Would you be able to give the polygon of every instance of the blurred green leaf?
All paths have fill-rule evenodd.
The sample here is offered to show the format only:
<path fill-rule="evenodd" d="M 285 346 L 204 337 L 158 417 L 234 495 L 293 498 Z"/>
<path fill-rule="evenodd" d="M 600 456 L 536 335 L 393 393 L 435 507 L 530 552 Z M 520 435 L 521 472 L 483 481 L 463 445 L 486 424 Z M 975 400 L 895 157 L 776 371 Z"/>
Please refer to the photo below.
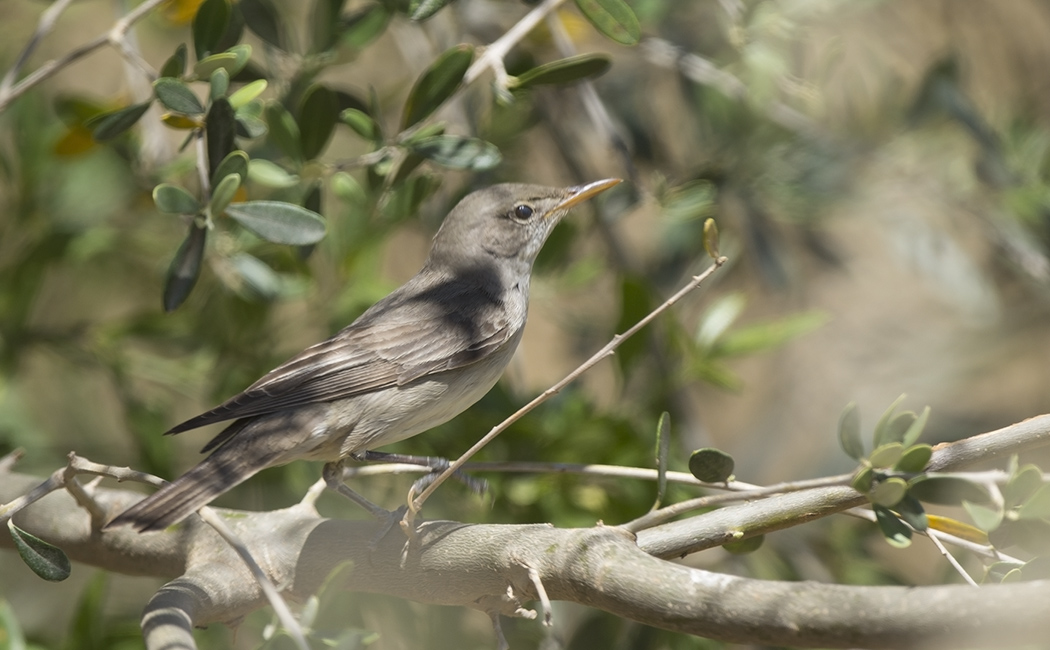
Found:
<path fill-rule="evenodd" d="M 921 444 L 907 448 L 895 465 L 894 469 L 901 472 L 910 473 L 917 473 L 923 471 L 932 456 L 932 449 L 931 445 Z"/>
<path fill-rule="evenodd" d="M 945 505 L 960 505 L 964 501 L 969 501 L 976 504 L 983 505 L 991 503 L 990 496 L 984 488 L 970 481 L 952 476 L 940 475 L 923 475 L 909 481 L 909 492 L 920 501 Z"/>
<path fill-rule="evenodd" d="M 622 0 L 575 0 L 577 6 L 583 14 L 599 31 L 618 43 L 625 45 L 636 45 L 640 38 L 640 26 L 636 16 L 629 6 Z"/>
<path fill-rule="evenodd" d="M 517 88 L 527 88 L 532 86 L 550 84 L 567 84 L 587 78 L 600 76 L 607 72 L 611 66 L 611 58 L 604 54 L 582 54 L 541 65 L 531 69 L 517 76 L 516 81 L 512 85 Z"/>
<path fill-rule="evenodd" d="M 330 139 L 339 116 L 339 109 L 336 97 L 333 92 L 323 85 L 317 84 L 307 89 L 302 100 L 299 113 L 300 135 L 300 149 L 304 159 L 311 160 L 317 157 L 324 149 Z"/>
<path fill-rule="evenodd" d="M 930 407 L 926 406 L 918 418 L 913 421 L 902 437 L 901 442 L 906 447 L 912 447 L 919 438 L 924 430 L 930 415 Z"/>
<path fill-rule="evenodd" d="M 230 0 L 204 0 L 199 7 L 192 23 L 192 32 L 196 56 L 199 61 L 214 52 L 218 43 L 226 31 L 230 20 L 231 8 Z"/>
<path fill-rule="evenodd" d="M 241 0 L 238 4 L 247 27 L 264 41 L 269 44 L 282 50 L 288 50 L 280 16 L 275 4 L 270 0 Z"/>
<path fill-rule="evenodd" d="M 897 505 L 904 497 L 907 493 L 908 487 L 906 481 L 898 477 L 891 477 L 874 484 L 868 495 L 873 504 L 887 508 L 891 508 Z"/>
<path fill-rule="evenodd" d="M 248 177 L 253 182 L 267 187 L 278 188 L 289 188 L 298 184 L 300 180 L 297 175 L 291 174 L 275 163 L 264 159 L 251 159 L 248 169 Z"/>
<path fill-rule="evenodd" d="M 883 445 L 873 450 L 869 458 L 871 465 L 876 468 L 887 468 L 893 466 L 901 459 L 903 452 L 903 446 L 898 442 L 892 442 Z"/>
<path fill-rule="evenodd" d="M 197 199 L 182 187 L 165 183 L 161 183 L 155 187 L 152 194 L 154 202 L 159 211 L 169 214 L 195 215 L 201 207 Z"/>
<path fill-rule="evenodd" d="M 405 104 L 402 122 L 402 129 L 407 129 L 429 116 L 447 99 L 456 91 L 473 59 L 474 51 L 472 46 L 463 44 L 451 48 L 438 57 L 419 78 L 411 90 Z"/>
<path fill-rule="evenodd" d="M 702 448 L 691 453 L 688 463 L 689 470 L 698 480 L 711 483 L 719 483 L 727 481 L 732 475 L 735 465 L 732 456 L 720 450 L 712 448 Z"/>
<path fill-rule="evenodd" d="M 371 141 L 377 141 L 381 139 L 381 134 L 379 126 L 372 117 L 363 111 L 356 109 L 350 108 L 340 112 L 340 120 L 346 124 L 359 135 L 364 138 Z"/>
<path fill-rule="evenodd" d="M 70 561 L 63 551 L 23 530 L 14 524 L 12 519 L 8 519 L 7 524 L 18 553 L 27 566 L 42 579 L 53 582 L 62 581 L 69 577 L 71 570 Z"/>
<path fill-rule="evenodd" d="M 1039 490 L 1042 485 L 1042 473 L 1037 466 L 1030 464 L 1018 469 L 1003 488 L 1003 494 L 1006 506 L 1010 508 L 1019 505 L 1027 500 Z"/>
<path fill-rule="evenodd" d="M 884 537 L 889 544 L 897 548 L 905 548 L 911 545 L 911 541 L 912 533 L 909 527 L 902 522 L 887 508 L 876 505 L 872 507 L 876 516 L 876 521 Z"/>
<path fill-rule="evenodd" d="M 337 43 L 341 26 L 340 17 L 346 0 L 314 0 L 310 18 L 311 39 L 310 44 L 310 52 L 315 54 L 330 50 Z"/>
<path fill-rule="evenodd" d="M 266 104 L 265 111 L 266 122 L 269 128 L 269 139 L 287 156 L 298 163 L 302 161 L 301 140 L 299 127 L 287 110 L 277 102 L 271 101 Z"/>
<path fill-rule="evenodd" d="M 1028 499 L 1023 504 L 1018 512 L 1018 517 L 1032 519 L 1036 518 L 1045 519 L 1050 519 L 1050 484 L 1046 484 L 1041 487 Z"/>
<path fill-rule="evenodd" d="M 233 52 L 224 52 L 212 55 L 196 63 L 193 70 L 195 76 L 199 79 L 210 79 L 211 75 L 217 70 L 221 69 L 226 70 L 230 76 L 235 76 L 241 66 L 238 55 Z"/>
<path fill-rule="evenodd" d="M 703 348 L 712 348 L 739 317 L 746 305 L 746 299 L 743 293 L 731 293 L 717 299 L 705 312 L 698 327 L 695 339 L 698 345 Z"/>
<path fill-rule="evenodd" d="M 209 168 L 209 178 L 215 177 L 215 172 L 219 164 L 232 152 L 236 149 L 235 141 L 236 123 L 234 111 L 226 98 L 220 97 L 213 101 L 207 114 L 205 130 L 206 136 L 206 146 Z"/>
<path fill-rule="evenodd" d="M 259 97 L 266 89 L 268 85 L 268 81 L 264 79 L 260 79 L 247 84 L 230 95 L 229 100 L 231 107 L 237 110 Z"/>
<path fill-rule="evenodd" d="M 756 551 L 764 544 L 765 535 L 754 535 L 738 541 L 729 542 L 722 545 L 722 548 L 728 552 L 735 555 L 741 555 L 751 553 Z"/>
<path fill-rule="evenodd" d="M 168 77 L 161 77 L 155 81 L 153 85 L 157 99 L 168 109 L 175 112 L 194 115 L 204 113 L 205 109 L 191 89 L 182 81 Z"/>
<path fill-rule="evenodd" d="M 657 495 L 652 510 L 660 508 L 666 492 L 667 480 L 666 476 L 670 444 L 670 414 L 664 410 L 659 417 L 656 430 L 656 461 L 658 474 L 657 489 Z"/>
<path fill-rule="evenodd" d="M 989 532 L 989 539 L 996 548 L 1004 549 L 1016 546 L 1031 554 L 1038 555 L 1045 555 L 1050 553 L 1050 523 L 1043 519 L 1020 519 L 1016 520 L 1004 519 L 999 527 Z"/>
<path fill-rule="evenodd" d="M 243 252 L 239 252 L 232 257 L 231 261 L 244 285 L 252 294 L 264 300 L 271 300 L 279 295 L 281 287 L 281 279 L 268 265 L 252 255 Z"/>
<path fill-rule="evenodd" d="M 105 624 L 107 620 L 103 613 L 107 601 L 106 596 L 106 588 L 109 581 L 109 575 L 103 571 L 98 571 L 92 577 L 82 591 L 74 614 L 70 629 L 71 634 L 75 637 L 75 645 L 67 646 L 67 650 L 95 648 L 103 648 L 108 646 L 105 631 Z"/>
<path fill-rule="evenodd" d="M 253 100 L 242 106 L 235 111 L 235 117 L 237 125 L 237 136 L 251 139 L 260 137 L 268 133 L 268 125 L 262 118 L 264 111 L 262 102 L 258 100 Z"/>
<path fill-rule="evenodd" d="M 454 0 L 409 0 L 408 13 L 411 20 L 419 22 L 430 18 L 446 5 L 450 4 Z"/>
<path fill-rule="evenodd" d="M 316 243 L 324 237 L 326 231 L 325 220 L 316 213 L 294 204 L 276 201 L 252 201 L 240 203 L 232 203 L 226 209 L 226 213 L 247 229 L 264 239 L 275 243 L 291 245 L 304 245 Z"/>
<path fill-rule="evenodd" d="M 883 413 L 876 424 L 873 433 L 873 446 L 878 447 L 890 442 L 895 442 L 892 438 L 895 434 L 890 429 L 890 424 L 893 419 L 896 409 L 906 397 L 905 395 L 900 395 Z"/>
<path fill-rule="evenodd" d="M 444 167 L 476 171 L 484 171 L 497 167 L 503 158 L 495 145 L 478 139 L 451 135 L 438 135 L 413 142 L 410 146 L 412 151 Z"/>
<path fill-rule="evenodd" d="M 240 174 L 232 173 L 225 176 L 213 190 L 211 199 L 209 203 L 209 210 L 211 215 L 215 217 L 221 214 L 233 199 L 242 182 L 242 178 Z"/>
<path fill-rule="evenodd" d="M 704 223 L 703 230 L 703 244 L 705 252 L 713 259 L 717 260 L 720 256 L 719 247 L 719 234 L 716 222 L 713 218 L 707 218 Z"/>
<path fill-rule="evenodd" d="M 215 186 L 219 181 L 232 174 L 239 174 L 243 182 L 248 176 L 249 159 L 248 154 L 243 151 L 237 150 L 227 155 L 216 168 L 215 174 L 209 181 Z"/>
<path fill-rule="evenodd" d="M 999 508 L 982 506 L 963 500 L 962 505 L 969 515 L 977 528 L 985 532 L 994 530 L 999 526 L 1003 519 L 1004 511 Z"/>
<path fill-rule="evenodd" d="M 148 101 L 139 104 L 135 104 L 119 110 L 98 115 L 84 125 L 92 129 L 94 139 L 99 142 L 103 142 L 114 139 L 132 127 L 145 113 L 149 108 L 152 102 Z"/>
<path fill-rule="evenodd" d="M 929 520 L 921 503 L 909 494 L 905 494 L 894 509 L 906 523 L 916 530 L 921 532 L 926 530 L 929 526 Z"/>
<path fill-rule="evenodd" d="M 159 75 L 161 77 L 180 78 L 185 72 L 187 60 L 187 48 L 185 43 L 181 43 L 176 49 L 174 53 L 166 60 L 161 69 Z"/>
<path fill-rule="evenodd" d="M 169 267 L 163 295 L 163 305 L 165 312 L 171 313 L 185 301 L 198 279 L 205 249 L 207 229 L 191 222 L 189 233 L 179 248 Z"/>
<path fill-rule="evenodd" d="M 346 46 L 357 49 L 363 48 L 384 32 L 392 14 L 383 4 L 375 3 L 351 14 L 345 18 L 341 41 Z"/>
<path fill-rule="evenodd" d="M 857 471 L 851 481 L 851 485 L 856 491 L 866 495 L 871 490 L 874 483 L 875 476 L 875 472 L 873 468 L 869 466 L 865 466 Z"/>
<path fill-rule="evenodd" d="M 850 402 L 841 413 L 838 426 L 838 437 L 841 449 L 850 457 L 858 461 L 865 456 L 864 446 L 861 438 L 859 410 L 855 402 Z"/>
<path fill-rule="evenodd" d="M 747 326 L 727 333 L 715 346 L 714 353 L 720 356 L 737 356 L 751 354 L 779 347 L 791 340 L 817 329 L 827 322 L 829 315 L 820 311 L 810 311 L 783 317 L 779 320 Z"/>
<path fill-rule="evenodd" d="M 0 598 L 0 633 L 3 634 L 7 650 L 26 650 L 28 646 L 17 616 L 5 598 Z"/>

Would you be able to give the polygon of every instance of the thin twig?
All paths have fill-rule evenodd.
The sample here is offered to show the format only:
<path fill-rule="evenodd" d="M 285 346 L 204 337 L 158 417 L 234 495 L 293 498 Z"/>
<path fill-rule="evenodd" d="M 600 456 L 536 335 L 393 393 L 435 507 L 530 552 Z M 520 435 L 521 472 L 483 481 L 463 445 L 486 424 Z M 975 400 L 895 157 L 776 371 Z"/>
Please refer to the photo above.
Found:
<path fill-rule="evenodd" d="M 551 602 L 546 592 L 538 571 L 533 567 L 527 565 L 528 576 L 539 598 L 544 617 L 543 624 L 549 628 L 552 624 L 552 609 Z"/>
<path fill-rule="evenodd" d="M 83 57 L 108 44 L 113 46 L 127 59 L 142 70 L 148 76 L 156 76 L 152 68 L 125 43 L 125 35 L 131 27 L 158 6 L 168 0 L 147 0 L 116 22 L 111 29 L 60 57 L 46 62 L 16 84 L 7 85 L 7 77 L 11 77 L 12 83 L 17 70 L 9 71 L 5 77 L 4 85 L 0 86 L 0 112 L 6 109 L 10 103 L 32 88 Z"/>
<path fill-rule="evenodd" d="M 404 525 L 410 527 L 415 514 L 419 511 L 425 501 L 440 485 L 457 471 L 473 456 L 505 429 L 541 404 L 549 399 L 600 361 L 613 354 L 620 345 L 647 325 L 686 295 L 698 287 L 728 260 L 724 257 L 718 257 L 708 269 L 696 276 L 680 290 L 622 334 L 615 335 L 610 342 L 565 377 L 496 426 L 444 471 L 417 497 L 413 498 L 410 491 L 408 507 L 404 520 Z"/>
<path fill-rule="evenodd" d="M 530 32 L 549 14 L 557 8 L 567 0 L 544 0 L 499 38 L 487 46 L 466 72 L 463 79 L 464 85 L 468 85 L 482 75 L 486 69 L 491 69 L 496 77 L 497 87 L 506 91 L 508 78 L 503 60 L 512 48 Z"/>
<path fill-rule="evenodd" d="M 226 524 L 210 506 L 204 506 L 198 512 L 201 518 L 219 534 L 240 556 L 260 586 L 282 624 L 288 632 L 300 650 L 310 650 L 300 625 L 293 615 L 273 583 L 257 563 L 246 546 Z"/>
<path fill-rule="evenodd" d="M 73 0 L 58 0 L 44 11 L 41 15 L 36 29 L 12 66 L 5 75 L 0 85 L 0 97 L 7 96 L 18 75 L 39 43 L 53 30 L 54 26 L 62 12 L 66 10 Z"/>
<path fill-rule="evenodd" d="M 963 578 L 967 583 L 974 587 L 979 587 L 978 583 L 973 579 L 952 554 L 948 552 L 944 545 L 938 540 L 936 535 L 931 534 L 926 537 L 937 547 L 939 551 Z"/>

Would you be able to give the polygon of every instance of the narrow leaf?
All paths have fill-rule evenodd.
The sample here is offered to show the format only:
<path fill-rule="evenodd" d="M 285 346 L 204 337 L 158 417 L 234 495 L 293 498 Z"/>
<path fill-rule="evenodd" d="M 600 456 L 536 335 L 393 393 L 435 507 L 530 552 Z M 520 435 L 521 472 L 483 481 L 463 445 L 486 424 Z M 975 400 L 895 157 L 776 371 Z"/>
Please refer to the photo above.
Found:
<path fill-rule="evenodd" d="M 859 460 L 864 457 L 864 446 L 861 438 L 859 410 L 855 402 L 850 402 L 845 408 L 840 416 L 838 428 L 838 434 L 840 446 L 847 455 L 855 460 Z"/>
<path fill-rule="evenodd" d="M 518 76 L 514 87 L 519 88 L 526 88 L 537 85 L 566 84 L 590 77 L 597 77 L 607 72 L 611 66 L 611 59 L 608 55 L 600 54 L 582 54 L 541 65 L 531 69 Z"/>
<path fill-rule="evenodd" d="M 1041 519 L 1050 519 L 1050 484 L 1045 484 L 1037 491 L 1023 504 L 1018 512 L 1018 516 L 1022 518 Z"/>
<path fill-rule="evenodd" d="M 209 79 L 216 70 L 222 69 L 226 70 L 231 77 L 235 75 L 238 64 L 238 58 L 236 54 L 232 52 L 217 53 L 197 62 L 194 66 L 193 73 L 199 79 Z"/>
<path fill-rule="evenodd" d="M 494 168 L 501 162 L 502 157 L 497 146 L 479 139 L 450 135 L 438 135 L 413 142 L 410 147 L 412 151 L 436 163 L 449 168 L 476 171 L 482 171 Z"/>
<path fill-rule="evenodd" d="M 340 120 L 349 126 L 359 135 L 368 140 L 375 141 L 381 139 L 381 135 L 379 126 L 372 117 L 363 111 L 357 109 L 349 108 L 340 113 Z"/>
<path fill-rule="evenodd" d="M 927 474 L 915 478 L 909 481 L 909 492 L 918 499 L 925 502 L 947 505 L 959 505 L 964 501 L 985 505 L 991 503 L 990 496 L 983 487 L 964 479 L 946 475 L 935 475 Z"/>
<path fill-rule="evenodd" d="M 667 479 L 666 475 L 670 442 L 670 417 L 667 411 L 662 412 L 658 421 L 656 433 L 656 459 L 658 475 L 657 494 L 652 510 L 660 508 L 666 492 Z"/>
<path fill-rule="evenodd" d="M 911 495 L 905 494 L 898 504 L 897 503 L 894 509 L 905 522 L 917 531 L 925 531 L 929 526 L 929 519 L 921 503 Z"/>
<path fill-rule="evenodd" d="M 473 59 L 474 50 L 472 46 L 463 44 L 451 48 L 442 54 L 419 78 L 410 92 L 404 108 L 402 123 L 402 129 L 406 129 L 424 119 L 432 113 L 456 91 Z"/>
<path fill-rule="evenodd" d="M 302 153 L 300 145 L 300 136 L 299 127 L 285 108 L 275 101 L 267 102 L 265 110 L 265 116 L 269 131 L 269 138 L 286 156 L 298 162 L 302 160 Z"/>
<path fill-rule="evenodd" d="M 177 47 L 175 52 L 166 60 L 161 69 L 159 75 L 161 77 L 179 78 L 185 73 L 187 58 L 187 48 L 184 42 Z"/>
<path fill-rule="evenodd" d="M 879 447 L 889 442 L 894 442 L 890 439 L 889 430 L 889 425 L 894 415 L 896 409 L 905 398 L 905 395 L 901 395 L 884 411 L 876 425 L 873 434 L 873 447 Z"/>
<path fill-rule="evenodd" d="M 713 218 L 709 218 L 705 220 L 703 228 L 703 244 L 705 251 L 712 259 L 718 259 L 720 255 L 719 248 L 719 235 L 717 225 Z"/>
<path fill-rule="evenodd" d="M 988 531 L 996 529 L 1002 521 L 1005 513 L 1001 508 L 983 506 L 964 501 L 962 505 L 969 515 L 978 529 L 982 531 Z"/>
<path fill-rule="evenodd" d="M 926 406 L 918 418 L 914 420 L 903 436 L 901 442 L 906 447 L 910 447 L 914 445 L 921 435 L 924 430 L 930 415 L 930 407 Z"/>
<path fill-rule="evenodd" d="M 291 174 L 278 165 L 270 161 L 263 159 L 254 159 L 250 161 L 248 172 L 249 177 L 253 182 L 267 187 L 278 188 L 287 188 L 292 187 L 298 184 L 300 179 L 297 175 Z"/>
<path fill-rule="evenodd" d="M 411 0 L 409 4 L 408 13 L 411 20 L 419 22 L 423 21 L 431 17 L 446 5 L 450 4 L 454 0 Z"/>
<path fill-rule="evenodd" d="M 212 196 L 209 205 L 210 214 L 215 217 L 221 214 L 233 199 L 242 182 L 242 178 L 240 174 L 232 173 L 225 176 L 213 190 Z"/>
<path fill-rule="evenodd" d="M 69 577 L 71 570 L 70 561 L 63 551 L 52 545 L 21 529 L 9 518 L 7 524 L 17 551 L 22 559 L 31 570 L 44 580 L 55 582 L 62 581 Z"/>
<path fill-rule="evenodd" d="M 266 90 L 268 83 L 266 79 L 259 79 L 247 84 L 230 95 L 229 100 L 231 107 L 237 110 L 257 98 Z"/>
<path fill-rule="evenodd" d="M 576 5 L 587 19 L 602 33 L 618 43 L 625 45 L 636 45 L 640 38 L 640 26 L 636 16 L 629 6 L 622 0 L 576 0 Z"/>
<path fill-rule="evenodd" d="M 275 243 L 293 245 L 304 245 L 316 243 L 324 237 L 326 230 L 324 219 L 318 214 L 295 204 L 275 201 L 252 201 L 240 203 L 232 203 L 226 209 L 226 213 L 247 229 L 264 239 Z"/>
<path fill-rule="evenodd" d="M 310 49 L 311 53 L 320 53 L 330 50 L 337 43 L 340 29 L 340 16 L 346 0 L 315 0 L 310 20 L 311 36 Z"/>
<path fill-rule="evenodd" d="M 163 305 L 165 312 L 172 312 L 185 301 L 198 279 L 206 243 L 206 228 L 199 226 L 195 223 L 191 223 L 188 235 L 179 248 L 169 268 L 163 295 Z"/>
<path fill-rule="evenodd" d="M 174 112 L 192 115 L 200 114 L 205 112 L 204 106 L 189 87 L 180 80 L 168 77 L 161 77 L 154 82 L 154 91 L 157 98 L 165 107 Z"/>
<path fill-rule="evenodd" d="M 235 114 L 227 99 L 220 97 L 214 101 L 209 109 L 206 119 L 206 146 L 209 168 L 209 178 L 214 178 L 217 167 L 228 155 L 236 149 L 235 141 L 236 125 Z"/>
<path fill-rule="evenodd" d="M 212 185 L 216 185 L 221 180 L 231 174 L 240 174 L 242 181 L 248 177 L 249 157 L 244 151 L 236 150 L 227 155 L 220 163 L 217 167 L 215 174 L 210 180 Z"/>
<path fill-rule="evenodd" d="M 209 96 L 212 101 L 221 97 L 225 96 L 229 87 L 230 77 L 228 71 L 223 68 L 219 68 L 212 73 L 209 86 L 210 91 Z"/>
<path fill-rule="evenodd" d="M 876 517 L 876 521 L 884 537 L 888 543 L 897 548 L 905 548 L 911 545 L 911 541 L 912 533 L 909 527 L 899 520 L 889 509 L 879 506 L 873 506 Z"/>
<path fill-rule="evenodd" d="M 281 27 L 282 23 L 274 3 L 270 0 L 241 0 L 238 4 L 247 27 L 264 41 L 277 48 L 287 50 L 284 37 L 284 33 Z"/>
<path fill-rule="evenodd" d="M 192 215 L 197 213 L 200 209 L 200 204 L 195 197 L 182 187 L 165 183 L 161 183 L 154 188 L 153 195 L 154 202 L 159 211 L 169 214 L 179 214 Z"/>
<path fill-rule="evenodd" d="M 240 251 L 232 259 L 232 263 L 244 285 L 252 294 L 264 300 L 272 300 L 280 293 L 281 283 L 280 277 L 267 265 L 256 257 Z"/>
<path fill-rule="evenodd" d="M 114 139 L 132 127 L 145 113 L 149 108 L 152 102 L 148 101 L 97 116 L 85 124 L 92 129 L 94 139 L 99 142 L 103 142 Z"/>
<path fill-rule="evenodd" d="M 343 21 L 344 25 L 341 40 L 344 45 L 356 49 L 362 49 L 384 32 L 393 14 L 382 3 L 375 3 L 351 14 Z"/>
<path fill-rule="evenodd" d="M 977 544 L 985 545 L 989 543 L 988 535 L 976 528 L 958 520 L 948 517 L 931 514 L 927 515 L 930 528 L 953 535 Z"/>
<path fill-rule="evenodd" d="M 1039 490 L 1042 484 L 1042 473 L 1036 465 L 1028 464 L 1016 471 L 1003 489 L 1003 494 L 1006 507 L 1011 508 L 1024 502 Z"/>
<path fill-rule="evenodd" d="M 328 144 L 339 116 L 339 110 L 337 98 L 333 92 L 323 85 L 317 84 L 307 89 L 302 100 L 299 113 L 300 135 L 300 146 L 304 160 L 311 160 L 317 157 Z"/>

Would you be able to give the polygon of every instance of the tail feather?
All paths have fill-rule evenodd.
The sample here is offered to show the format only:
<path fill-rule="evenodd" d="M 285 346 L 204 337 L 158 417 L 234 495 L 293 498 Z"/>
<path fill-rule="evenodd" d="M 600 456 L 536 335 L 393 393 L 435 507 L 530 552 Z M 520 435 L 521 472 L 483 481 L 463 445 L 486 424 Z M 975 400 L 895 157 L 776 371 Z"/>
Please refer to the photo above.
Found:
<path fill-rule="evenodd" d="M 220 495 L 249 478 L 268 465 L 246 462 L 244 458 L 230 457 L 220 452 L 203 461 L 183 475 L 133 506 L 105 525 L 104 530 L 127 525 L 139 531 L 161 530 L 181 521 Z"/>

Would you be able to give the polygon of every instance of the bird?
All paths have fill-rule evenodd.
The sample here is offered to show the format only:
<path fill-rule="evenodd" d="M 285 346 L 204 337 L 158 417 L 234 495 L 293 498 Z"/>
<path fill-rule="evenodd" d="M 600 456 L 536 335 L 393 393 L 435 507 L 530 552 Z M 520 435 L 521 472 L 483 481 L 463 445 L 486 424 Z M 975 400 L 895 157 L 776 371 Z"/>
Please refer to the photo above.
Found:
<path fill-rule="evenodd" d="M 219 496 L 264 469 L 298 460 L 325 461 L 323 475 L 327 484 L 376 514 L 389 513 L 349 489 L 342 481 L 342 462 L 349 457 L 360 460 L 383 456 L 374 449 L 414 436 L 453 418 L 484 396 L 499 379 L 520 342 L 527 316 L 531 273 L 535 259 L 554 227 L 571 208 L 622 181 L 613 178 L 562 188 L 516 183 L 497 184 L 468 194 L 449 212 L 434 236 L 429 254 L 418 273 L 329 339 L 310 346 L 218 406 L 171 428 L 166 436 L 220 422 L 233 421 L 200 451 L 211 454 L 179 477 L 127 509 L 103 526 L 104 531 L 127 525 L 140 532 L 162 530 L 180 522 Z"/>

